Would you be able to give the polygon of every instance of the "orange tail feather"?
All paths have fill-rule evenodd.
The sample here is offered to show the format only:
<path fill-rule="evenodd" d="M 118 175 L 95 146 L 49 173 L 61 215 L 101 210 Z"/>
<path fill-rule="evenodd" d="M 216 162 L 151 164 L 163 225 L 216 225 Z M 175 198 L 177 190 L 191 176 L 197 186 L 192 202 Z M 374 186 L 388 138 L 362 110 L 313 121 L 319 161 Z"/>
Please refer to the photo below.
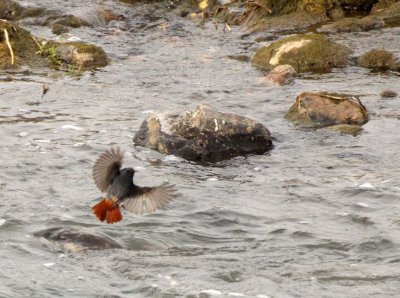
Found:
<path fill-rule="evenodd" d="M 120 222 L 118 221 L 122 220 L 122 215 L 120 211 L 120 209 L 117 205 L 117 207 L 111 210 L 108 210 L 106 216 L 106 222 L 110 224 L 117 222 Z"/>
<path fill-rule="evenodd" d="M 97 218 L 101 221 L 107 220 L 105 221 L 108 223 L 114 223 L 119 221 L 122 220 L 122 215 L 120 211 L 119 207 L 113 199 L 105 199 L 100 202 L 94 206 L 93 205 L 92 209 Z"/>

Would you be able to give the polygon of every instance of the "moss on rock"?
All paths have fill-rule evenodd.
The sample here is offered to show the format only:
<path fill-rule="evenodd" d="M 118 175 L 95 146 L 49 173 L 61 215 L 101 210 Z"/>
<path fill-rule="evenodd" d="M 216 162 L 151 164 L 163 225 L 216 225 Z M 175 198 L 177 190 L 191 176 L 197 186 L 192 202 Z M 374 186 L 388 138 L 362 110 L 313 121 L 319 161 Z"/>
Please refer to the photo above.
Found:
<path fill-rule="evenodd" d="M 381 49 L 374 49 L 362 55 L 358 60 L 358 65 L 362 67 L 371 69 L 376 70 L 391 70 L 400 71 L 400 61 L 396 58 L 394 54 L 388 51 Z"/>
<path fill-rule="evenodd" d="M 38 47 L 31 34 L 17 25 L 7 21 L 0 21 L 0 69 L 15 68 L 19 67 L 20 65 L 37 66 L 43 66 L 43 64 L 47 64 L 45 60 L 35 54 L 38 49 Z"/>
<path fill-rule="evenodd" d="M 297 72 L 320 71 L 330 71 L 332 68 L 345 66 L 348 61 L 349 48 L 331 41 L 322 35 L 314 34 L 304 34 L 291 36 L 272 43 L 258 51 L 253 58 L 252 64 L 261 69 L 270 70 L 276 67 L 277 65 L 288 64 L 294 67 Z"/>

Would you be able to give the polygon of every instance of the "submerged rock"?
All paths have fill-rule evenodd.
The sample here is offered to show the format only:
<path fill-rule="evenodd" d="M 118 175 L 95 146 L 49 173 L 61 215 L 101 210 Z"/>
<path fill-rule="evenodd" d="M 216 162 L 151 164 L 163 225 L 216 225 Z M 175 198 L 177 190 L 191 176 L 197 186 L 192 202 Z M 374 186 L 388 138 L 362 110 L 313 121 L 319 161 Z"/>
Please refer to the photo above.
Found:
<path fill-rule="evenodd" d="M 308 92 L 304 92 L 297 97 L 295 102 L 286 115 L 286 118 L 294 122 L 299 125 L 307 127 L 324 127 L 341 124 L 356 125 L 360 126 L 364 124 L 368 121 L 368 113 L 366 109 L 356 97 L 348 95 L 320 92 L 316 93 Z"/>
<path fill-rule="evenodd" d="M 280 85 L 282 85 L 286 83 L 287 79 L 294 77 L 297 73 L 295 69 L 290 65 L 279 65 L 270 72 L 265 78 L 267 80 L 271 81 Z"/>
<path fill-rule="evenodd" d="M 153 115 L 144 120 L 139 130 L 134 137 L 135 144 L 141 146 L 150 148 L 158 151 L 164 154 L 173 154 L 188 160 L 200 162 L 215 162 L 246 154 L 263 154 L 272 148 L 272 142 L 269 130 L 264 126 L 251 119 L 233 114 L 224 113 L 213 110 L 207 106 L 203 105 L 192 111 L 188 111 L 179 115 L 173 114 L 169 115 L 164 119 L 155 115 Z"/>
<path fill-rule="evenodd" d="M 345 66 L 348 61 L 348 56 L 350 49 L 343 45 L 338 44 L 321 35 L 315 34 L 305 34 L 301 35 L 296 35 L 284 38 L 278 41 L 272 43 L 265 47 L 257 51 L 252 61 L 253 65 L 261 69 L 270 70 L 279 65 L 288 64 L 295 68 L 297 72 L 320 71 L 330 71 L 332 68 Z"/>
<path fill-rule="evenodd" d="M 339 132 L 343 134 L 347 134 L 355 136 L 359 135 L 362 131 L 363 129 L 362 127 L 358 125 L 340 124 L 339 125 L 335 125 L 324 128 L 325 129 Z"/>
<path fill-rule="evenodd" d="M 398 96 L 398 95 L 395 91 L 391 90 L 386 90 L 382 91 L 380 95 L 381 95 L 382 98 L 393 98 Z"/>
<path fill-rule="evenodd" d="M 69 251 L 76 252 L 84 250 L 97 250 L 119 248 L 124 248 L 124 246 L 119 243 L 115 240 L 109 236 L 103 233 L 91 230 L 92 229 L 77 227 L 55 227 L 42 230 L 34 233 L 34 235 L 38 237 L 42 237 L 48 240 L 56 242 L 62 245 L 64 249 Z"/>
<path fill-rule="evenodd" d="M 341 19 L 331 24 L 327 24 L 322 26 L 318 31 L 321 32 L 352 32 L 367 31 L 382 28 L 385 24 L 383 20 L 380 18 L 368 16 L 363 18 L 347 18 Z"/>
<path fill-rule="evenodd" d="M 381 49 L 374 49 L 362 55 L 358 60 L 358 65 L 362 67 L 371 69 L 376 70 L 389 70 L 400 71 L 400 60 L 392 53 L 388 51 Z"/>

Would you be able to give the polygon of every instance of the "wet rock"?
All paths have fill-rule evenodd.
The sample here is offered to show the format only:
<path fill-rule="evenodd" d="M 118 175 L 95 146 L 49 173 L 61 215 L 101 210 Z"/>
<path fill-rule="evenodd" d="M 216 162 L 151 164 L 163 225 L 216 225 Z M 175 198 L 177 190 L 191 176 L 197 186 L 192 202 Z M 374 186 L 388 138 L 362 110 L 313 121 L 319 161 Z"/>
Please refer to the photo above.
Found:
<path fill-rule="evenodd" d="M 272 148 L 272 142 L 270 133 L 266 127 L 254 120 L 233 114 L 224 113 L 216 111 L 207 106 L 203 105 L 194 110 L 185 112 L 179 115 L 171 114 L 164 118 L 153 115 L 144 120 L 139 130 L 134 137 L 135 144 L 141 146 L 150 148 L 158 151 L 164 154 L 173 154 L 188 160 L 199 162 L 215 162 L 246 154 L 263 154 Z"/>
<path fill-rule="evenodd" d="M 115 20 L 121 19 L 124 17 L 117 14 L 110 10 L 99 7 L 91 8 L 84 10 L 78 11 L 72 14 L 61 14 L 56 12 L 52 12 L 52 14 L 46 18 L 42 25 L 50 25 L 51 28 L 55 25 L 60 25 L 66 27 L 76 28 L 83 27 L 95 27 L 106 26 L 108 22 Z"/>
<path fill-rule="evenodd" d="M 316 0 L 312 1 L 308 0 L 261 0 L 259 1 L 245 1 L 243 5 L 238 5 L 236 1 L 226 4 L 215 6 L 212 16 L 216 16 L 223 21 L 231 24 L 240 25 L 246 25 L 251 31 L 280 30 L 296 30 L 303 29 L 312 25 L 331 20 L 336 20 L 348 16 L 356 16 L 354 15 L 364 16 L 368 14 L 377 0 Z"/>
<path fill-rule="evenodd" d="M 41 8 L 25 6 L 21 6 L 21 5 L 14 1 L 6 0 L 0 0 L 0 19 L 8 20 L 13 21 L 28 17 L 32 17 L 39 16 L 44 14 L 46 10 Z"/>
<path fill-rule="evenodd" d="M 302 35 L 294 35 L 272 43 L 265 47 L 257 51 L 252 61 L 253 65 L 261 69 L 270 70 L 279 65 L 288 64 L 295 68 L 297 72 L 320 71 L 330 71 L 332 68 L 345 66 L 348 61 L 349 48 L 329 40 L 324 36 L 316 34 L 306 34 Z"/>
<path fill-rule="evenodd" d="M 357 136 L 358 135 L 362 132 L 363 128 L 362 127 L 358 125 L 340 124 L 339 125 L 335 125 L 327 127 L 326 129 L 339 132 L 344 134 L 348 134 L 353 136 Z"/>
<path fill-rule="evenodd" d="M 47 65 L 46 60 L 43 59 L 35 54 L 38 49 L 37 45 L 34 40 L 32 35 L 27 31 L 15 24 L 7 21 L 0 21 L 0 38 L 2 42 L 0 44 L 0 69 L 16 68 L 22 65 L 36 66 L 43 65 Z"/>
<path fill-rule="evenodd" d="M 364 124 L 368 121 L 368 113 L 366 109 L 356 97 L 348 95 L 320 92 L 316 93 L 308 92 L 304 92 L 297 97 L 295 102 L 286 115 L 286 118 L 294 122 L 299 125 L 307 127 L 324 127 L 341 124 L 356 125 L 360 126 Z"/>
<path fill-rule="evenodd" d="M 371 69 L 376 70 L 389 70 L 400 71 L 400 60 L 392 53 L 388 51 L 380 49 L 374 49 L 362 55 L 358 60 L 358 65 L 362 67 Z"/>
<path fill-rule="evenodd" d="M 267 80 L 271 81 L 280 85 L 282 85 L 286 83 L 288 79 L 294 77 L 297 73 L 295 69 L 290 65 L 280 65 L 276 67 L 264 78 Z"/>
<path fill-rule="evenodd" d="M 69 30 L 66 26 L 56 23 L 55 23 L 51 25 L 51 29 L 52 33 L 58 35 L 69 32 Z"/>
<path fill-rule="evenodd" d="M 384 21 L 380 18 L 368 16 L 363 18 L 345 18 L 337 21 L 331 24 L 327 24 L 322 26 L 318 31 L 321 32 L 354 32 L 367 31 L 381 28 L 385 25 Z"/>
<path fill-rule="evenodd" d="M 384 91 L 380 93 L 382 94 L 380 94 L 382 98 L 393 98 L 398 96 L 398 95 L 395 91 L 389 90 L 384 90 Z"/>
<path fill-rule="evenodd" d="M 108 63 L 108 58 L 106 54 L 103 49 L 94 45 L 81 42 L 68 42 L 68 43 L 55 44 L 55 54 L 60 61 L 65 64 L 75 66 L 82 70 L 88 70 L 106 66 Z"/>
<path fill-rule="evenodd" d="M 72 252 L 76 252 L 84 250 L 97 250 L 118 248 L 119 249 L 125 247 L 119 243 L 115 240 L 109 236 L 103 233 L 92 230 L 87 228 L 75 227 L 55 227 L 42 230 L 34 233 L 34 235 L 38 237 L 42 237 L 48 240 L 53 241 L 63 246 L 63 248 L 67 250 Z"/>
<path fill-rule="evenodd" d="M 250 57 L 248 55 L 242 54 L 238 54 L 236 55 L 229 55 L 228 58 L 242 62 L 248 62 L 250 61 Z"/>

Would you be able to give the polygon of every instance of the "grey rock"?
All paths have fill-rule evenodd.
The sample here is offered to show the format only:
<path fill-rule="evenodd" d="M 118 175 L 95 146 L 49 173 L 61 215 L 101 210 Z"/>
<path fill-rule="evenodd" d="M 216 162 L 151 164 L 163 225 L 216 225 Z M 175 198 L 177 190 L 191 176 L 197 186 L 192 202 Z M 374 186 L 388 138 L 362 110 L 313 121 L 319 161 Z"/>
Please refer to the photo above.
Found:
<path fill-rule="evenodd" d="M 205 105 L 201 105 L 197 109 L 179 114 L 171 114 L 164 117 L 153 115 L 144 120 L 139 130 L 134 137 L 135 144 L 141 146 L 153 149 L 165 154 L 172 154 L 191 161 L 202 162 L 215 162 L 246 154 L 263 154 L 273 147 L 269 130 L 263 125 L 251 119 L 233 114 L 218 112 Z"/>

